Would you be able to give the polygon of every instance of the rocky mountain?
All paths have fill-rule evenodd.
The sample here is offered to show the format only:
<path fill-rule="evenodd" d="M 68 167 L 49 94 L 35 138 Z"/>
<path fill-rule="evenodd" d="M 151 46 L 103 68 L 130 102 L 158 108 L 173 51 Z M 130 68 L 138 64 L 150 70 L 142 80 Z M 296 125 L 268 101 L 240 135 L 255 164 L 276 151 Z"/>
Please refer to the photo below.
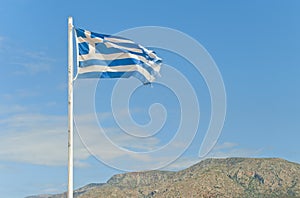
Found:
<path fill-rule="evenodd" d="M 229 158 L 227 159 L 207 159 L 184 170 L 176 172 L 160 171 L 152 171 L 128 173 L 115 175 L 104 184 L 91 184 L 79 189 L 74 192 L 74 197 L 79 198 L 135 197 L 146 198 L 156 197 L 160 198 L 169 197 L 201 197 L 205 198 L 220 197 L 228 198 L 253 197 L 271 197 L 292 198 L 300 197 L 300 164 L 293 163 L 282 159 L 274 158 L 263 159 L 261 158 Z M 50 195 L 32 196 L 27 198 L 65 198 L 66 193 L 57 195 Z"/>

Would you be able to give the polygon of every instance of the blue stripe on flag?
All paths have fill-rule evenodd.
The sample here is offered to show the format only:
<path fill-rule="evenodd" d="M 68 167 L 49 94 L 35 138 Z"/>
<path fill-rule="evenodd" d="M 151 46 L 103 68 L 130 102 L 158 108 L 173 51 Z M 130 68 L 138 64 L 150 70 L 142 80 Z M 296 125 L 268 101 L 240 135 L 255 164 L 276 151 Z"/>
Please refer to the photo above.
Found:
<path fill-rule="evenodd" d="M 84 55 L 89 53 L 89 46 L 87 42 L 81 42 L 83 43 L 78 43 L 79 56 L 80 55 Z"/>
<path fill-rule="evenodd" d="M 92 32 L 91 33 L 91 38 L 96 38 L 98 37 L 103 39 L 108 38 L 115 38 L 125 40 L 132 41 L 129 39 L 118 36 L 111 35 L 98 33 Z M 85 30 L 78 28 L 75 29 L 77 37 L 87 38 L 85 34 Z"/>
<path fill-rule="evenodd" d="M 155 58 L 151 58 L 143 49 L 139 48 L 135 48 L 135 49 L 139 49 L 143 51 L 143 53 L 140 53 L 124 49 L 120 48 L 107 47 L 105 44 L 106 43 L 95 43 L 96 53 L 105 54 L 123 53 L 128 53 L 144 57 L 145 58 L 152 61 L 156 59 Z M 131 43 L 125 43 L 129 46 L 134 46 L 132 45 L 128 45 Z M 126 44 L 122 43 L 123 46 L 126 46 L 124 45 Z M 79 44 L 81 44 L 80 42 Z M 119 42 L 118 44 L 120 44 Z"/>
<path fill-rule="evenodd" d="M 105 54 L 123 53 L 124 53 L 124 50 L 117 48 L 111 48 L 105 47 L 107 46 L 103 43 L 97 43 L 95 44 L 96 52 L 96 53 Z"/>
<path fill-rule="evenodd" d="M 84 61 L 80 61 L 79 63 L 79 67 L 86 67 L 94 65 L 110 66 L 114 66 L 131 65 L 135 65 L 140 63 L 142 61 L 131 58 L 126 58 L 124 59 L 106 60 L 95 59 L 91 59 Z"/>
<path fill-rule="evenodd" d="M 75 29 L 76 33 L 76 36 L 79 37 L 86 38 L 85 31 L 81 29 Z"/>
<path fill-rule="evenodd" d="M 134 43 L 126 43 L 112 42 L 120 46 L 125 47 L 132 48 L 141 49 L 139 45 Z"/>
<path fill-rule="evenodd" d="M 144 83 L 145 84 L 149 83 L 148 82 L 148 80 L 140 73 L 136 71 L 131 71 L 133 72 L 101 72 L 103 73 L 97 72 L 90 72 L 78 75 L 79 80 L 80 79 L 85 78 L 128 78 L 132 76 L 136 77 L 138 79 Z"/>
<path fill-rule="evenodd" d="M 151 75 L 155 75 L 156 73 L 153 69 L 153 68 L 149 66 L 145 63 L 143 61 L 132 58 L 127 58 L 125 59 L 105 60 L 95 59 L 91 59 L 84 61 L 79 61 L 79 67 L 84 68 L 82 67 L 87 67 L 96 65 L 107 66 L 114 67 L 112 66 L 133 65 L 138 65 L 142 67 L 148 71 Z"/>

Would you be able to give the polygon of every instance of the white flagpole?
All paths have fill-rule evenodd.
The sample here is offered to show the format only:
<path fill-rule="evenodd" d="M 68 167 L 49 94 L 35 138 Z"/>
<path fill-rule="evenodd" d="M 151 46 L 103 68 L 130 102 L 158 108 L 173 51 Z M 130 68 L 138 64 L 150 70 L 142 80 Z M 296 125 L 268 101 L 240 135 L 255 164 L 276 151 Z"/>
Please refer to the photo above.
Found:
<path fill-rule="evenodd" d="M 73 29 L 73 21 L 72 17 L 68 17 L 68 193 L 68 198 L 73 198 L 73 33 L 72 35 Z"/>

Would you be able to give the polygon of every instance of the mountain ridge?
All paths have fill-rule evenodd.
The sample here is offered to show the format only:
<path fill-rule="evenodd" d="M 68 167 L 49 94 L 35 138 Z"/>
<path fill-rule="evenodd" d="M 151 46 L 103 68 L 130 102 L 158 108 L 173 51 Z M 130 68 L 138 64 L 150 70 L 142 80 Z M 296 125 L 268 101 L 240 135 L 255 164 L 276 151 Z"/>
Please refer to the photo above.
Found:
<path fill-rule="evenodd" d="M 124 197 L 139 197 L 143 198 L 158 197 L 291 197 L 300 197 L 300 164 L 277 158 L 233 158 L 215 159 L 214 158 L 204 160 L 186 169 L 177 172 L 152 170 L 153 171 L 135 172 L 114 175 L 105 184 L 90 184 L 74 191 L 74 197 L 79 198 Z M 66 193 L 63 194 L 30 196 L 26 198 L 61 198 L 66 197 Z"/>

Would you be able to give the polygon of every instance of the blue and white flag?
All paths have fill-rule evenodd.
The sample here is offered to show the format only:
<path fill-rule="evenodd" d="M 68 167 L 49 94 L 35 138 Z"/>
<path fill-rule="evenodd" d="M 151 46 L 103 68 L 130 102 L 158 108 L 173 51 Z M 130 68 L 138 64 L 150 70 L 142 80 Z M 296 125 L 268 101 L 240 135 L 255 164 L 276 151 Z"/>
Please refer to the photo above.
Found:
<path fill-rule="evenodd" d="M 127 78 L 133 76 L 140 80 L 145 84 L 149 83 L 154 81 L 156 76 L 159 74 L 161 62 L 162 60 L 156 55 L 154 51 L 149 50 L 142 46 L 128 39 L 117 36 L 108 35 L 96 33 L 81 29 L 75 29 L 76 33 L 77 51 L 77 76 L 80 78 Z"/>

